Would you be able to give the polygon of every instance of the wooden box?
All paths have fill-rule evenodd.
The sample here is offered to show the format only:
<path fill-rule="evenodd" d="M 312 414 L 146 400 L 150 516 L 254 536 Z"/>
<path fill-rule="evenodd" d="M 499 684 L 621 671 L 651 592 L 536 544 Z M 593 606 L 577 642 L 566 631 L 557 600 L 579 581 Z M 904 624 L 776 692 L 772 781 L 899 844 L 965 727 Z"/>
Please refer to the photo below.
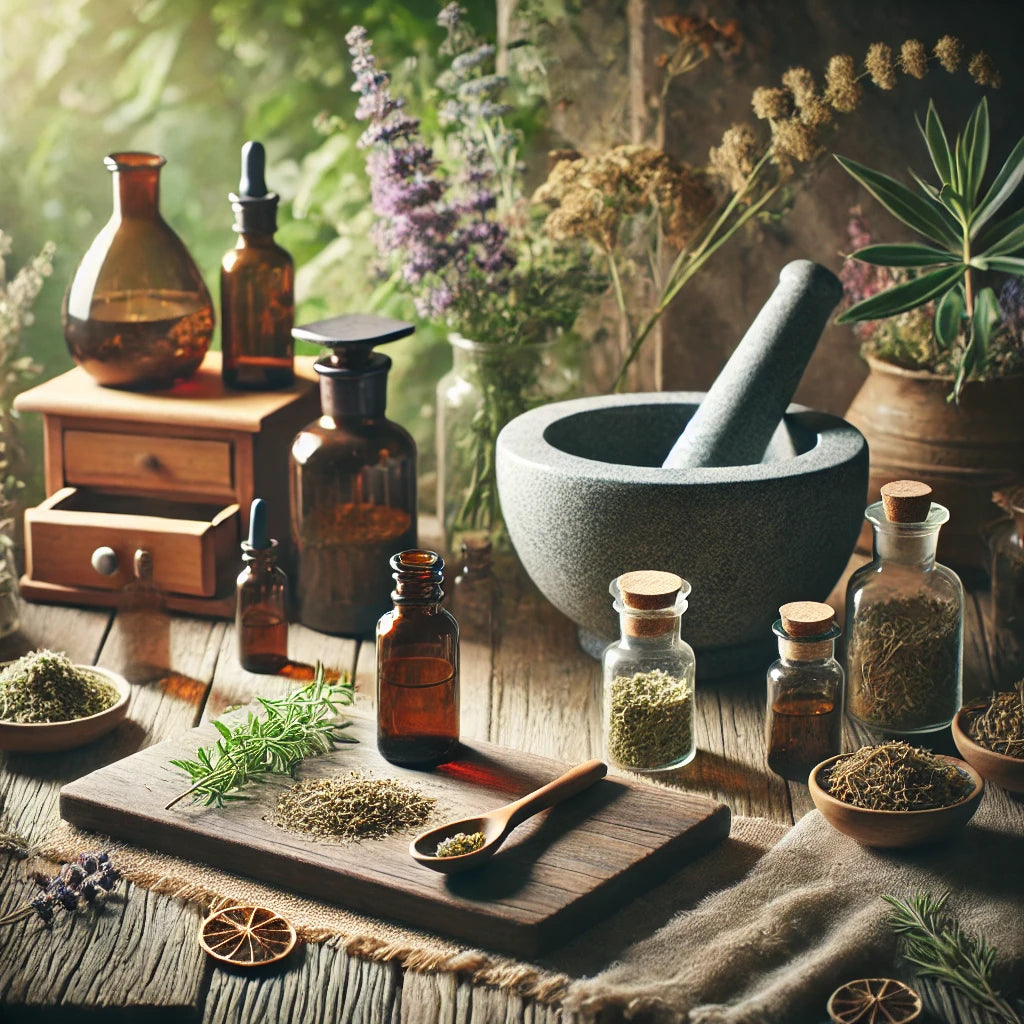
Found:
<path fill-rule="evenodd" d="M 173 610 L 230 617 L 234 614 L 234 580 L 241 568 L 239 548 L 253 497 L 267 500 L 271 535 L 279 540 L 284 568 L 290 569 L 288 461 L 294 434 L 321 414 L 313 358 L 297 359 L 295 386 L 274 392 L 234 392 L 222 387 L 219 352 L 211 352 L 194 376 L 165 391 L 141 393 L 102 387 L 79 367 L 19 395 L 14 404 L 19 411 L 43 414 L 46 500 L 25 513 L 26 571 L 20 586 L 25 599 L 103 606 L 116 606 L 121 589 L 132 577 L 134 552 L 142 547 L 152 552 L 154 579 Z M 93 554 L 109 547 L 103 561 L 104 574 L 93 566 Z"/>

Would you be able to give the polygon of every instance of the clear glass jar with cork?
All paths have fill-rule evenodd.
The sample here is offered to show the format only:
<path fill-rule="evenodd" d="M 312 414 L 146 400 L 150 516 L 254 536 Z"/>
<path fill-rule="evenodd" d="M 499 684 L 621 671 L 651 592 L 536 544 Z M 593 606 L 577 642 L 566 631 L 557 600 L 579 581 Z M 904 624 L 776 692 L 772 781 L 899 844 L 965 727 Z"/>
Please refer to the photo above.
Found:
<path fill-rule="evenodd" d="M 620 615 L 621 639 L 607 648 L 603 656 L 603 734 L 606 760 L 618 767 L 637 772 L 666 771 L 687 764 L 695 756 L 694 713 L 695 656 L 691 647 L 681 639 L 680 624 L 691 588 L 680 576 L 668 572 L 649 570 L 624 573 L 610 584 L 615 609 Z"/>
<path fill-rule="evenodd" d="M 847 669 L 847 713 L 873 730 L 900 735 L 933 732 L 947 727 L 962 704 L 963 587 L 956 573 L 934 561 L 940 527 L 950 519 L 947 508 L 931 501 L 931 488 L 917 481 L 896 481 L 881 488 L 882 500 L 869 506 L 865 514 L 874 527 L 874 559 L 851 576 L 846 595 Z"/>
<path fill-rule="evenodd" d="M 822 761 L 841 752 L 844 672 L 834 656 L 835 640 L 841 633 L 834 620 L 834 609 L 826 603 L 804 601 L 784 604 L 772 629 L 778 638 L 779 658 L 767 671 L 767 703 L 765 733 L 767 763 L 774 772 L 785 778 L 805 782 L 812 768 Z"/>

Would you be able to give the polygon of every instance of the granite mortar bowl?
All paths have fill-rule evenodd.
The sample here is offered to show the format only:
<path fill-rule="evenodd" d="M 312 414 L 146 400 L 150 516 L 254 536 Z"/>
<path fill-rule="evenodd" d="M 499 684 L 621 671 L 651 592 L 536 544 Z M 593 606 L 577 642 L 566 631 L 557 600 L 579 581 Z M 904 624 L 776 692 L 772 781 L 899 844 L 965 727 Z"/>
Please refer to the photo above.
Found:
<path fill-rule="evenodd" d="M 663 569 L 683 576 L 694 587 L 681 632 L 698 654 L 698 675 L 707 678 L 759 666 L 776 645 L 770 629 L 781 604 L 797 600 L 824 600 L 846 567 L 863 521 L 868 475 L 868 445 L 859 431 L 839 417 L 791 404 L 784 420 L 797 455 L 755 465 L 690 469 L 663 469 L 662 461 L 705 395 L 697 391 L 599 396 L 549 404 L 522 414 L 506 425 L 497 439 L 497 479 L 502 511 L 513 546 L 525 570 L 547 599 L 578 625 L 581 645 L 595 657 L 620 631 L 607 587 L 621 572 L 639 569 Z"/>

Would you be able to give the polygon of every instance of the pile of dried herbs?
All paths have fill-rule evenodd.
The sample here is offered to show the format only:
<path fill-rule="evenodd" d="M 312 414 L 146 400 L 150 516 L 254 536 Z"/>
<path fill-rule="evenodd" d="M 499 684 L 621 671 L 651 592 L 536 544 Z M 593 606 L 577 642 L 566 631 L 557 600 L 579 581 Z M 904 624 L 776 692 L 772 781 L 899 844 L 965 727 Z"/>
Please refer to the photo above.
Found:
<path fill-rule="evenodd" d="M 53 723 L 88 717 L 112 707 L 121 698 L 117 688 L 101 676 L 75 667 L 65 655 L 48 650 L 39 650 L 28 654 L 7 666 L 0 674 L 0 721 L 20 723 Z"/>
<path fill-rule="evenodd" d="M 436 803 L 435 799 L 424 795 L 417 789 L 392 778 L 375 778 L 353 769 L 344 777 L 330 777 L 308 780 L 293 786 L 280 796 L 271 819 L 274 825 L 323 840 L 346 841 L 383 838 L 394 833 L 418 828 L 426 822 Z"/>
<path fill-rule="evenodd" d="M 968 734 L 975 742 L 989 750 L 1015 758 L 1024 759 L 1024 678 L 1015 685 L 1015 690 L 993 694 L 987 707 L 972 719 L 968 728 Z"/>
<path fill-rule="evenodd" d="M 892 741 L 874 746 L 866 746 L 842 757 L 822 773 L 819 782 L 830 795 L 853 806 L 876 810 L 899 811 L 925 810 L 956 804 L 967 796 L 973 787 L 971 778 L 955 766 L 929 752 L 902 741 Z"/>
<path fill-rule="evenodd" d="M 959 667 L 961 627 L 960 611 L 956 602 L 927 595 L 917 595 L 877 602 L 857 611 L 849 645 L 848 711 L 866 724 L 899 732 L 921 729 L 952 720 L 959 706 Z"/>
<path fill-rule="evenodd" d="M 437 844 L 435 856 L 440 857 L 448 857 L 459 856 L 474 852 L 484 846 L 485 838 L 483 832 L 468 833 L 458 832 L 453 835 L 441 841 Z"/>
<path fill-rule="evenodd" d="M 691 748 L 693 731 L 693 689 L 686 680 L 675 678 L 661 669 L 614 678 L 609 686 L 607 716 L 607 742 L 609 756 L 622 767 L 639 770 L 652 770 L 671 765 L 684 757 Z"/>

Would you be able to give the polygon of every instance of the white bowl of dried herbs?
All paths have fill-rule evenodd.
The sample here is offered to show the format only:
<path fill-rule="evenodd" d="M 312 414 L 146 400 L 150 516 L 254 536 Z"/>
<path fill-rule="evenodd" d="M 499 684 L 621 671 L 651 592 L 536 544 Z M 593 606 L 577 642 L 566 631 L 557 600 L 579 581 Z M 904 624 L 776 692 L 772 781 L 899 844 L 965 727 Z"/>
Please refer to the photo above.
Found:
<path fill-rule="evenodd" d="M 126 716 L 130 692 L 129 683 L 121 676 L 104 668 L 73 664 L 64 654 L 41 649 L 0 667 L 0 750 L 24 752 L 52 752 L 66 750 L 91 742 L 115 728 Z"/>

